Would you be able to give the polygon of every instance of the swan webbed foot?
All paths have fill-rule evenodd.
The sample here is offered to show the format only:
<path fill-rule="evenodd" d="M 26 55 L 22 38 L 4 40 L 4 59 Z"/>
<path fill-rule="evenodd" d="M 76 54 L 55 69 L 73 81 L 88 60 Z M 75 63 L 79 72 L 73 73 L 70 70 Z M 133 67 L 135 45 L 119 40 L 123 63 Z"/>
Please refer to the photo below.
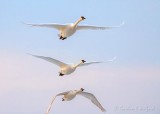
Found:
<path fill-rule="evenodd" d="M 59 73 L 59 76 L 63 76 L 65 74 Z"/>
<path fill-rule="evenodd" d="M 64 38 L 61 39 L 64 40 L 68 37 L 64 37 Z"/>
<path fill-rule="evenodd" d="M 60 35 L 60 39 L 63 39 L 62 35 L 61 37 Z"/>
<path fill-rule="evenodd" d="M 64 37 L 60 36 L 60 40 L 64 40 L 68 37 Z"/>
<path fill-rule="evenodd" d="M 63 101 L 64 101 L 63 97 L 62 100 Z"/>

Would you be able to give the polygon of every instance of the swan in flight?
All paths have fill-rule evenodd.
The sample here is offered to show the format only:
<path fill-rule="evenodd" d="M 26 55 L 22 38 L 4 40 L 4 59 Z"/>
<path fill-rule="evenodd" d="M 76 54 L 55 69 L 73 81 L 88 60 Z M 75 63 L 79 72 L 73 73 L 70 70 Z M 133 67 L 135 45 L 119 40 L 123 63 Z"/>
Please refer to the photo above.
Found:
<path fill-rule="evenodd" d="M 92 61 L 94 62 L 89 62 L 85 63 L 86 61 L 85 60 L 81 60 L 78 64 L 70 64 L 64 63 L 58 60 L 54 59 L 50 57 L 38 56 L 39 55 L 28 54 L 33 56 L 34 56 L 34 57 L 42 59 L 52 63 L 60 67 L 59 76 L 68 75 L 72 73 L 76 70 L 76 68 L 81 66 L 85 66 L 97 63 L 101 63 L 103 62 Z M 107 60 L 109 61 L 113 61 L 115 58 L 115 57 L 111 60 Z"/>
<path fill-rule="evenodd" d="M 59 34 L 58 35 L 61 40 L 64 40 L 68 37 L 72 36 L 76 31 L 77 30 L 103 30 L 108 29 L 115 28 L 119 27 L 124 24 L 124 21 L 121 25 L 117 26 L 113 26 L 103 27 L 88 25 L 78 25 L 80 22 L 86 19 L 85 17 L 81 16 L 75 23 L 65 24 L 59 24 L 55 23 L 47 24 L 34 24 L 24 23 L 31 26 L 42 27 L 44 27 L 53 28 L 59 31 Z"/>
<path fill-rule="evenodd" d="M 84 89 L 82 88 L 79 90 L 72 90 L 57 94 L 57 95 L 52 98 L 51 102 L 48 107 L 46 113 L 47 114 L 50 112 L 51 108 L 52 105 L 54 101 L 57 96 L 61 96 L 62 95 L 63 96 L 62 101 L 69 101 L 75 98 L 77 96 L 75 95 L 80 95 L 89 99 L 90 101 L 91 99 L 91 102 L 99 108 L 101 109 L 101 111 L 105 112 L 106 111 L 102 106 L 97 99 L 92 93 L 84 92 L 83 93 Z"/>

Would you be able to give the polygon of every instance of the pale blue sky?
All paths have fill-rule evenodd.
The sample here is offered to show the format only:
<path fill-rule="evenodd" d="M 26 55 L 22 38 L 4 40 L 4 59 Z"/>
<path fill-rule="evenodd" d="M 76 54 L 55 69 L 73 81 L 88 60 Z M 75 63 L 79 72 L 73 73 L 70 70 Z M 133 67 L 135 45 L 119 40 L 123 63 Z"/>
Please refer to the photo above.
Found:
<path fill-rule="evenodd" d="M 117 110 L 116 108 L 121 106 L 125 108 L 130 107 L 134 109 L 136 107 L 141 107 L 146 108 L 147 106 L 155 110 L 147 112 L 149 114 L 160 114 L 160 92 L 158 91 L 160 86 L 160 20 L 160 0 L 136 0 L 132 1 L 128 0 L 82 0 L 78 1 L 72 0 L 59 0 L 55 1 L 51 0 L 28 0 L 24 1 L 16 0 L 11 1 L 7 0 L 3 1 L 1 0 L 0 7 L 0 50 L 1 54 L 0 65 L 1 70 L 0 75 L 1 78 L 0 83 L 0 113 L 7 114 L 36 114 L 34 113 L 44 114 L 45 111 L 51 96 L 57 93 L 70 89 L 78 89 L 82 86 L 87 90 L 85 91 L 93 92 L 106 108 L 110 114 L 135 114 L 147 114 L 146 111 L 134 110 Z M 23 22 L 38 23 L 68 23 L 75 22 L 81 15 L 87 19 L 79 24 L 86 24 L 104 26 L 114 26 L 118 25 L 124 21 L 125 25 L 119 28 L 102 31 L 79 31 L 64 41 L 58 40 L 57 31 L 53 29 L 43 28 L 36 28 L 27 26 L 21 23 Z M 25 53 L 30 53 L 52 57 L 63 61 L 77 63 L 80 59 L 84 59 L 87 61 L 105 61 L 117 55 L 117 59 L 115 62 L 106 64 L 89 66 L 78 70 L 70 76 L 63 77 L 63 78 L 58 77 L 58 68 L 49 63 L 32 57 Z M 67 103 L 61 103 L 59 98 L 57 99 L 52 111 L 51 114 L 62 113 L 60 114 L 71 113 L 85 114 L 90 113 L 96 114 L 101 112 L 88 102 L 79 97 L 71 102 Z"/>

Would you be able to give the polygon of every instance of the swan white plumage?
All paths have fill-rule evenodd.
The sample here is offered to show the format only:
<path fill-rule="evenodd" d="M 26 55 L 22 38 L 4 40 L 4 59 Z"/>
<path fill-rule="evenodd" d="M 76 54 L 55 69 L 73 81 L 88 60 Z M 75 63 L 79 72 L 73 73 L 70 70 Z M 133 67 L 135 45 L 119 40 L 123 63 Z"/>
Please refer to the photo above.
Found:
<path fill-rule="evenodd" d="M 33 24 L 25 23 L 25 24 L 33 26 L 41 27 L 45 27 L 57 29 L 59 32 L 59 34 L 58 35 L 61 40 L 67 39 L 66 38 L 71 36 L 72 35 L 77 31 L 75 30 L 103 30 L 108 29 L 115 28 L 119 27 L 124 24 L 124 21 L 121 25 L 117 26 L 113 26 L 103 27 L 88 25 L 78 25 L 82 20 L 86 19 L 85 17 L 81 16 L 75 23 L 67 24 L 59 24 L 55 23 L 49 24 Z"/>
<path fill-rule="evenodd" d="M 48 107 L 46 113 L 47 114 L 50 112 L 51 108 L 52 105 L 56 97 L 59 96 L 63 95 L 62 101 L 69 101 L 75 98 L 77 96 L 75 95 L 80 95 L 85 96 L 83 97 L 90 99 L 88 100 L 92 100 L 90 101 L 99 108 L 101 109 L 101 111 L 105 112 L 106 111 L 102 106 L 97 99 L 92 93 L 84 92 L 83 93 L 84 89 L 82 88 L 79 90 L 72 90 L 57 94 L 57 95 L 52 98 L 51 102 Z"/>
<path fill-rule="evenodd" d="M 37 56 L 39 55 L 28 54 L 33 56 L 34 56 L 34 57 L 42 59 L 52 63 L 55 64 L 60 67 L 59 76 L 68 75 L 72 73 L 76 70 L 76 68 L 81 66 L 85 66 L 98 63 L 105 63 L 103 62 L 96 62 L 98 61 L 89 62 L 85 63 L 87 62 L 85 60 L 81 60 L 80 63 L 76 64 L 68 64 L 60 61 L 52 58 L 51 57 Z M 110 62 L 116 59 L 115 56 L 113 59 L 107 61 L 109 61 Z"/>
<path fill-rule="evenodd" d="M 80 63 L 76 64 L 70 64 L 64 63 L 58 60 L 54 59 L 50 57 L 38 56 L 39 55 L 28 54 L 33 56 L 34 56 L 34 57 L 42 59 L 52 63 L 55 64 L 60 67 L 59 76 L 68 75 L 72 73 L 76 70 L 76 68 L 81 66 L 85 66 L 97 63 L 103 63 L 101 62 L 95 62 L 97 61 L 91 62 L 87 62 L 87 64 L 85 60 L 81 60 Z M 116 58 L 111 59 L 113 60 L 109 60 L 107 61 L 112 61 Z"/>

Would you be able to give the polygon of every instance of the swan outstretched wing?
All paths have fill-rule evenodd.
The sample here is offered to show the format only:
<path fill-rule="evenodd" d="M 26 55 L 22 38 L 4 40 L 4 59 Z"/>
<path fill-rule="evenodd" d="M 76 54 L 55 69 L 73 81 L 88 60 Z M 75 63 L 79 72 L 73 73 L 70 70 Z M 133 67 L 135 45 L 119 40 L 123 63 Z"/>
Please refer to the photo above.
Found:
<path fill-rule="evenodd" d="M 111 59 L 106 61 L 110 62 L 115 61 L 117 58 L 117 56 L 115 56 Z"/>
<path fill-rule="evenodd" d="M 65 95 L 69 93 L 71 91 L 65 91 L 67 92 L 63 92 L 56 95 L 56 96 Z"/>
<path fill-rule="evenodd" d="M 123 22 L 118 26 L 110 26 L 106 27 L 94 26 L 90 25 L 92 26 L 88 25 L 79 25 L 77 26 L 77 30 L 102 30 L 115 28 L 120 27 L 125 23 Z"/>
<path fill-rule="evenodd" d="M 35 27 L 41 27 L 54 28 L 58 30 L 60 30 L 66 27 L 66 26 L 67 25 L 54 23 L 50 24 L 35 24 L 25 23 L 23 24 L 29 25 Z"/>
<path fill-rule="evenodd" d="M 53 97 L 49 105 L 48 106 L 46 113 L 47 114 L 49 114 L 50 111 L 54 101 L 57 96 L 65 95 L 66 94 L 70 92 L 68 91 L 60 93 Z"/>
<path fill-rule="evenodd" d="M 85 66 L 98 63 L 104 63 L 102 62 L 98 62 L 94 61 L 96 62 L 90 62 L 81 64 L 80 66 Z"/>
<path fill-rule="evenodd" d="M 97 106 L 98 107 L 104 112 L 106 111 L 102 106 L 94 95 L 90 93 L 86 92 L 81 92 L 77 95 L 81 95 L 91 100 L 91 102 Z"/>
<path fill-rule="evenodd" d="M 116 58 L 116 56 L 112 58 L 113 59 L 108 60 L 105 62 L 97 62 L 97 61 L 85 63 L 84 63 L 79 66 L 85 66 L 98 63 L 102 63 L 111 62 L 115 60 Z"/>
<path fill-rule="evenodd" d="M 54 96 L 51 101 L 49 105 L 48 106 L 46 113 L 47 114 L 49 114 L 50 111 L 54 101 L 56 97 L 57 96 Z"/>
<path fill-rule="evenodd" d="M 42 59 L 57 65 L 57 66 L 62 67 L 68 65 L 58 60 L 54 59 L 50 57 L 47 57 L 35 55 L 29 54 L 31 55 L 38 58 Z"/>

